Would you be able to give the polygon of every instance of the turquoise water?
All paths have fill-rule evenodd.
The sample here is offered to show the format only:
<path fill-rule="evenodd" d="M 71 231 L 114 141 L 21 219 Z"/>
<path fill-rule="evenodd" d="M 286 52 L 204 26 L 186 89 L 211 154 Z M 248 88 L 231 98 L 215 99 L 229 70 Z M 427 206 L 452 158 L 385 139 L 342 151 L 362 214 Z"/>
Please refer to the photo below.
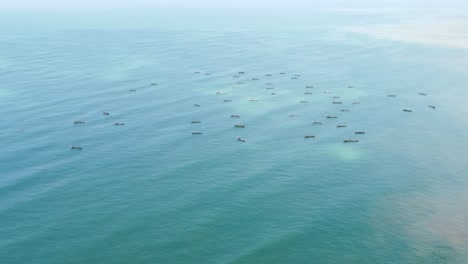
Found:
<path fill-rule="evenodd" d="M 0 254 L 3 263 L 468 263 L 468 167 L 467 76 L 468 56 L 466 49 L 391 40 L 347 31 L 344 27 L 397 22 L 408 14 L 333 12 L 328 10 L 310 15 L 285 13 L 280 16 L 250 13 L 164 14 L 135 19 L 97 18 L 82 24 L 64 15 L 44 20 L 33 17 L 15 26 L 3 26 L 0 41 L 0 109 L 2 117 L 0 164 Z M 345 138 L 359 139 L 358 143 L 342 143 Z M 69 145 L 80 145 L 84 150 L 70 150 Z M 245 143 L 236 140 L 236 135 L 246 139 Z M 115 126 L 113 122 L 125 122 L 125 126 Z M 246 128 L 234 128 L 234 124 L 244 124 Z M 354 131 L 366 131 L 365 135 L 355 135 Z M 327 119 L 326 115 L 336 115 L 338 119 Z M 313 125 L 311 121 L 320 121 L 324 125 Z M 312 133 L 317 138 L 303 139 Z M 85 124 L 72 124 L 82 119 Z M 204 135 L 191 135 L 200 130 Z"/>

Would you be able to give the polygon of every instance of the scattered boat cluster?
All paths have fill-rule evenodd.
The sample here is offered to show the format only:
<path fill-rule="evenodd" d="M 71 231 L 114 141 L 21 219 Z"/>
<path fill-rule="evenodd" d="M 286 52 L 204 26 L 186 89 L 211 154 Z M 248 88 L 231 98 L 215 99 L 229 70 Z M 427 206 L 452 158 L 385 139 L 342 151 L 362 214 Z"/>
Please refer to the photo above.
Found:
<path fill-rule="evenodd" d="M 76 145 L 69 145 L 70 149 L 75 150 L 82 150 L 83 148 L 82 146 Z M 85 121 L 81 120 L 77 120 L 72 123 L 76 125 L 84 124 L 86 123 Z M 123 122 L 114 122 L 113 124 L 116 126 L 123 126 L 126 124 Z M 104 116 L 109 116 L 110 114 L 109 112 L 103 111 L 102 114 Z M 158 85 L 154 83 L 150 85 Z"/>
<path fill-rule="evenodd" d="M 353 138 L 346 138 L 342 140 L 345 143 L 359 142 L 361 136 L 366 134 L 366 131 L 354 131 L 352 135 L 357 136 L 359 139 Z M 317 89 L 314 85 L 306 85 L 303 95 L 310 99 Z M 230 89 L 236 90 L 242 86 L 244 82 L 250 80 L 256 82 L 264 78 L 253 77 L 240 81 L 236 81 L 234 86 Z M 346 103 L 339 95 L 333 95 L 331 98 L 331 103 L 338 106 L 345 105 Z M 265 89 L 269 91 L 277 90 L 273 82 L 267 82 Z M 245 76 L 246 72 L 244 71 L 240 71 L 231 76 L 237 79 Z M 336 124 L 336 129 L 349 129 L 347 124 L 341 124 Z M 218 95 L 227 96 L 229 92 L 223 91 L 218 91 L 214 94 Z M 360 101 L 355 100 L 347 103 L 348 105 L 361 105 Z M 292 80 L 296 80 L 300 78 L 301 74 L 295 74 L 289 77 Z M 340 116 L 334 115 L 328 115 L 324 117 L 331 120 L 336 119 Z M 312 139 L 316 138 L 316 135 L 307 134 L 302 137 L 308 139 Z M 312 121 L 311 125 L 323 125 L 323 121 Z M 352 112 L 347 107 L 339 110 L 341 113 Z M 289 118 L 297 118 L 301 115 L 294 113 L 289 114 Z M 235 102 L 234 97 L 229 99 L 223 99 L 223 102 L 228 102 L 230 103 Z M 260 100 L 256 98 L 248 98 L 247 102 L 257 102 Z M 235 129 L 247 127 L 242 124 L 234 124 Z M 299 104 L 307 104 L 311 102 L 308 100 L 299 100 Z M 271 80 L 272 74 L 264 74 L 265 79 Z M 386 96 L 390 98 L 396 98 L 397 94 L 387 94 Z M 335 92 L 328 90 L 321 92 L 325 94 L 332 94 Z M 195 130 L 192 135 L 202 135 L 203 133 Z M 246 140 L 238 136 L 237 137 L 237 141 L 246 142 Z M 240 116 L 232 113 L 231 118 L 240 118 Z M 411 109 L 404 108 L 403 112 L 412 112 Z M 426 93 L 420 92 L 419 96 L 426 96 Z M 286 72 L 280 72 L 279 75 L 286 75 Z M 435 105 L 429 105 L 430 108 L 435 109 Z M 356 88 L 353 86 L 347 86 L 348 89 Z M 201 121 L 192 121 L 192 123 L 201 123 Z M 276 95 L 276 92 L 271 92 L 270 95 Z M 200 107 L 200 104 L 194 104 L 195 107 Z M 196 72 L 194 73 L 198 74 L 201 72 Z M 346 99 L 345 95 L 344 99 Z"/>
<path fill-rule="evenodd" d="M 306 99 L 314 98 L 315 94 L 333 94 L 333 91 L 328 90 L 320 92 L 320 89 L 315 87 L 314 85 L 306 85 L 302 93 L 305 99 L 296 101 L 296 103 L 313 105 L 314 100 L 304 100 Z M 245 78 L 246 74 L 244 71 L 240 71 L 231 76 L 236 79 L 235 85 L 230 88 L 234 91 L 242 87 L 245 81 L 258 81 L 262 79 L 257 77 L 249 78 Z M 352 133 L 349 138 L 342 139 L 344 143 L 360 142 L 361 138 L 367 132 L 359 130 Z M 341 107 L 342 105 L 346 105 L 346 96 L 341 97 L 338 95 L 330 96 L 333 107 Z M 326 122 L 318 121 L 307 121 L 307 123 L 314 125 L 322 125 L 338 118 L 340 116 L 331 114 L 329 115 L 323 116 L 323 120 L 331 120 Z M 276 90 L 275 83 L 267 81 L 265 89 L 268 90 L 270 95 L 277 95 Z M 337 129 L 343 129 L 343 131 L 349 131 L 348 124 L 340 122 L 339 124 L 334 123 Z M 245 131 L 246 125 L 238 122 L 233 125 L 233 129 L 240 129 L 237 131 Z M 228 92 L 222 90 L 220 91 L 216 91 L 213 96 L 228 97 Z M 235 103 L 235 98 L 222 98 L 222 103 Z M 359 105 L 360 101 L 347 102 L 349 108 L 360 107 L 354 105 Z M 251 98 L 243 99 L 253 104 L 264 98 Z M 296 113 L 292 113 L 288 115 L 292 119 L 302 119 L 301 115 Z M 313 139 L 317 138 L 317 135 L 313 134 L 306 134 L 302 136 L 305 139 Z M 342 113 L 351 112 L 351 110 L 347 108 L 338 109 L 334 108 L 333 109 Z M 301 74 L 295 74 L 289 77 L 291 80 L 297 80 L 301 78 Z M 203 120 L 195 119 L 190 122 L 195 125 L 194 128 L 197 127 L 197 124 L 201 124 Z M 76 145 L 69 145 L 70 149 L 77 150 L 82 150 L 83 147 Z M 83 125 L 87 123 L 82 120 L 77 120 L 72 123 L 75 125 Z M 203 132 L 199 130 L 194 130 L 191 135 L 203 135 Z M 237 114 L 231 114 L 229 117 L 233 119 L 240 119 L 241 116 Z M 237 141 L 245 143 L 246 139 L 239 136 L 236 136 Z M 125 126 L 125 122 L 114 122 L 114 126 Z M 274 74 L 265 74 L 264 77 L 270 80 Z M 387 94 L 387 98 L 394 98 L 398 96 L 395 94 Z M 202 107 L 202 104 L 194 103 L 193 107 L 198 108 Z M 403 108 L 403 112 L 413 112 L 413 110 L 407 108 Z M 110 116 L 109 112 L 103 111 L 102 116 Z M 278 75 L 286 77 L 286 73 L 281 71 Z M 436 105 L 429 105 L 428 108 L 436 109 Z M 427 96 L 425 92 L 420 92 L 419 96 Z M 128 92 L 137 92 L 137 89 L 129 89 Z M 150 83 L 149 85 L 154 86 L 159 85 L 156 83 Z M 354 86 L 347 86 L 348 90 L 354 88 Z M 193 74 L 201 74 L 201 72 L 197 71 Z M 170 79 L 176 78 L 174 76 L 167 77 Z M 240 77 L 245 79 L 244 80 L 238 81 Z M 210 75 L 208 72 L 203 75 Z"/>
<path fill-rule="evenodd" d="M 306 85 L 304 95 L 310 96 L 314 93 L 308 89 L 314 89 L 314 85 Z M 266 82 L 266 90 L 274 90 L 275 88 L 273 82 Z M 336 95 L 331 98 L 335 100 L 331 103 L 334 104 L 340 105 L 344 103 L 341 101 L 336 101 L 341 97 Z M 245 82 L 236 81 L 235 86 L 232 86 L 231 89 L 236 89 Z M 238 78 L 246 73 L 242 71 L 233 75 L 234 78 Z M 218 91 L 214 94 L 219 95 L 226 95 L 229 94 L 225 91 Z M 245 128 L 246 126 L 242 124 L 234 124 L 234 128 Z M 309 134 L 304 136 L 305 139 L 312 139 L 317 137 Z M 312 124 L 315 125 L 323 125 L 322 121 L 313 121 Z M 203 133 L 199 131 L 193 131 L 191 135 L 202 135 Z M 250 102 L 256 102 L 259 100 L 255 98 L 248 98 L 247 101 Z M 292 113 L 288 116 L 292 118 L 300 117 L 300 115 Z M 346 128 L 348 125 L 339 124 L 335 126 L 338 128 Z M 358 140 L 352 139 L 345 139 L 344 142 L 358 142 Z M 291 77 L 291 79 L 298 79 L 302 75 L 296 74 Z M 332 115 L 330 115 L 325 117 L 329 119 L 335 119 L 339 117 Z M 237 140 L 243 142 L 247 142 L 244 138 L 237 136 Z M 309 103 L 309 100 L 300 100 L 299 103 L 304 104 Z M 240 118 L 240 116 L 236 114 L 233 114 L 229 116 L 232 118 Z M 191 123 L 196 124 L 201 123 L 201 120 L 196 120 Z M 232 99 L 223 99 L 223 102 L 232 102 Z M 250 79 L 257 82 L 260 78 L 254 77 Z M 331 91 L 325 91 L 322 93 L 329 94 L 334 93 Z M 265 74 L 264 77 L 272 77 L 272 74 Z M 349 109 L 342 109 L 341 112 L 349 112 Z M 358 131 L 354 134 L 365 134 L 362 131 Z M 194 104 L 195 107 L 200 107 L 200 104 Z M 360 104 L 356 100 L 353 104 Z M 281 72 L 280 75 L 285 75 L 285 72 Z M 272 92 L 271 95 L 276 95 L 276 93 Z M 195 72 L 195 74 L 200 74 L 200 72 Z"/>

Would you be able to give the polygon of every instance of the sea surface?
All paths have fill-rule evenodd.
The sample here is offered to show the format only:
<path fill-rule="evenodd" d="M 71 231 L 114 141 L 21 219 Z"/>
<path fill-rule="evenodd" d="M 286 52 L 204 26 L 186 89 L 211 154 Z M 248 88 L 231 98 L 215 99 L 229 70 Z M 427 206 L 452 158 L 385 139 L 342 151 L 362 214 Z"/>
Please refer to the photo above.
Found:
<path fill-rule="evenodd" d="M 468 263 L 468 50 L 462 46 L 466 39 L 454 37 L 456 45 L 417 39 L 418 29 L 394 39 L 372 34 L 380 30 L 379 25 L 391 25 L 396 32 L 416 19 L 411 12 L 372 10 L 316 10 L 308 12 L 216 10 L 150 12 L 141 13 L 60 13 L 56 11 L 2 14 L 0 30 L 0 263 L 233 263 Z M 444 15 L 442 20 L 422 18 L 422 26 L 434 34 L 432 25 L 452 19 Z M 453 22 L 466 22 L 468 17 L 458 13 Z M 356 143 L 344 143 L 344 139 L 358 139 Z M 453 32 L 461 34 L 462 23 Z M 70 149 L 79 145 L 83 150 Z"/>

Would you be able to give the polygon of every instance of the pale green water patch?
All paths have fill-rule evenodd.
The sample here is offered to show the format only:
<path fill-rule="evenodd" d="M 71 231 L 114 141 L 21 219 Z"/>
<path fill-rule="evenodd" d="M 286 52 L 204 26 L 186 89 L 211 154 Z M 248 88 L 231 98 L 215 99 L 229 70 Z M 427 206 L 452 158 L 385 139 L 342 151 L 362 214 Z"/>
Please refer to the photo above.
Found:
<path fill-rule="evenodd" d="M 356 143 L 336 143 L 329 146 L 327 148 L 330 155 L 341 161 L 348 162 L 361 161 L 365 159 L 367 155 L 365 151 L 360 147 L 358 146 L 359 142 Z M 341 139 L 337 139 L 338 142 Z M 342 138 L 341 141 L 342 142 Z"/>

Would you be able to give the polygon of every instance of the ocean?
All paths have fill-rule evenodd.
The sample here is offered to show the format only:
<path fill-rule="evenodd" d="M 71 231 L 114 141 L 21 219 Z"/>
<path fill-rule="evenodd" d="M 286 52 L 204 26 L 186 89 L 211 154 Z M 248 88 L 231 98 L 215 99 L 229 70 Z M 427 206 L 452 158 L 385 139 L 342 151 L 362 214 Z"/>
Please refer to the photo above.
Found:
<path fill-rule="evenodd" d="M 468 16 L 457 13 L 457 17 L 437 16 L 419 18 L 407 10 L 321 10 L 308 12 L 224 10 L 106 13 L 98 15 L 88 10 L 75 13 L 7 13 L 0 20 L 0 109 L 2 116 L 0 135 L 0 258 L 3 263 L 401 263 L 468 263 L 468 118 L 468 56 L 463 33 Z M 360 142 L 344 143 L 344 139 L 355 139 Z"/>

